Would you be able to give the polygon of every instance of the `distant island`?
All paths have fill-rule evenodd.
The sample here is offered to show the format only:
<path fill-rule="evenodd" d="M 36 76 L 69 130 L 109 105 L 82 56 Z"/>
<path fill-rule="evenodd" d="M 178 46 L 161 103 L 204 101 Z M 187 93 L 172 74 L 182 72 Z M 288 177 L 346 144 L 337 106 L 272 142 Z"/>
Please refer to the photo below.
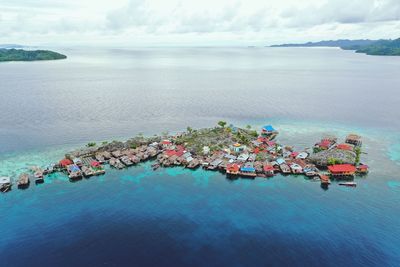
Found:
<path fill-rule="evenodd" d="M 400 56 L 400 38 L 393 40 L 367 40 L 369 39 L 362 40 L 346 40 L 348 39 L 340 40 L 334 40 L 315 42 L 310 42 L 299 44 L 289 44 L 273 45 L 270 47 L 339 47 L 345 50 L 355 50 L 356 53 L 364 53 L 368 55 L 395 56 Z"/>
<path fill-rule="evenodd" d="M 64 55 L 56 52 L 45 50 L 34 50 L 30 51 L 30 50 L 17 49 L 13 48 L 9 49 L 4 48 L 0 48 L 0 62 L 11 61 L 28 61 L 51 60 L 55 60 L 68 58 Z"/>

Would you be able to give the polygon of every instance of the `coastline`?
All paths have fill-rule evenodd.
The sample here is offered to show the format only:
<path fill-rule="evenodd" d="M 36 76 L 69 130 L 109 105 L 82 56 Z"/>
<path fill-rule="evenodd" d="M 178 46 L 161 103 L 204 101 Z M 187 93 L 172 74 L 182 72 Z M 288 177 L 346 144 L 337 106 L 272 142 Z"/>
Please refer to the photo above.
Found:
<path fill-rule="evenodd" d="M 320 143 L 315 143 L 313 150 L 311 145 L 296 152 L 295 146 L 282 144 L 274 140 L 279 133 L 270 125 L 264 126 L 260 132 L 254 129 L 249 125 L 244 129 L 232 125 L 226 126 L 227 122 L 221 121 L 213 128 L 193 129 L 188 126 L 187 131 L 171 135 L 166 134 L 147 137 L 140 135 L 125 142 L 115 141 L 109 143 L 104 141 L 100 146 L 93 142 L 87 144 L 86 148 L 81 148 L 66 154 L 65 158 L 56 163 L 47 162 L 46 167 L 40 166 L 29 167 L 34 176 L 35 183 L 43 183 L 46 176 L 56 172 L 64 172 L 73 181 L 103 174 L 105 170 L 103 165 L 108 164 L 117 169 L 123 169 L 150 160 L 155 160 L 152 168 L 180 166 L 191 169 L 201 167 L 207 170 L 217 170 L 222 172 L 232 179 L 243 177 L 253 178 L 258 177 L 272 177 L 278 173 L 289 174 L 300 174 L 321 182 L 321 187 L 326 190 L 331 182 L 330 179 L 346 180 L 338 185 L 356 186 L 356 182 L 348 182 L 347 180 L 353 181 L 355 175 L 368 173 L 370 167 L 360 162 L 362 141 L 358 135 L 350 135 L 346 137 L 345 143 L 341 144 L 336 137 L 324 137 Z M 2 192 L 10 191 L 16 179 L 3 177 Z M 25 172 L 18 177 L 18 187 L 23 186 L 29 187 L 29 173 Z M 353 142 L 351 138 L 356 138 Z"/>

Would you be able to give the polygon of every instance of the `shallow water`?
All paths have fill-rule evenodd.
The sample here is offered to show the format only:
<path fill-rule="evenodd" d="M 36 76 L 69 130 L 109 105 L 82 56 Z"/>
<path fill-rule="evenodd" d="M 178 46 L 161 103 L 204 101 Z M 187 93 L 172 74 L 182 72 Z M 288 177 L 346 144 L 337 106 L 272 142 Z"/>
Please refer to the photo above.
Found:
<path fill-rule="evenodd" d="M 72 183 L 62 174 L 52 175 L 42 184 L 0 195 L 0 257 L 4 266 L 228 266 L 397 266 L 400 259 L 400 207 L 400 147 L 398 109 L 398 93 L 400 60 L 396 58 L 370 57 L 334 49 L 170 49 L 66 50 L 68 61 L 0 64 L 1 93 L 0 120 L 0 174 L 15 177 L 32 165 L 44 166 L 61 158 L 64 153 L 87 142 L 127 138 L 140 132 L 151 134 L 167 130 L 178 131 L 190 126 L 209 126 L 222 119 L 241 125 L 252 124 L 255 129 L 266 123 L 271 123 L 280 131 L 279 140 L 298 149 L 309 147 L 323 135 L 333 134 L 343 139 L 348 132 L 359 132 L 365 141 L 362 161 L 371 166 L 369 176 L 357 178 L 357 188 L 344 188 L 335 183 L 327 190 L 301 176 L 277 176 L 271 179 L 264 178 L 229 180 L 222 174 L 200 170 L 192 171 L 179 168 L 151 170 L 151 162 L 121 171 L 107 169 L 106 175 Z"/>

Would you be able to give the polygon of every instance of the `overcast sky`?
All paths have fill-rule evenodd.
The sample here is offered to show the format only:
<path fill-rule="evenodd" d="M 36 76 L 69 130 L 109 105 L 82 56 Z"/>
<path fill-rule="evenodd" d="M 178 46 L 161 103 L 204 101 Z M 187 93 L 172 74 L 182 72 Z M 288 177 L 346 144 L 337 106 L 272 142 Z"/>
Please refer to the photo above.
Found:
<path fill-rule="evenodd" d="M 112 45 L 263 45 L 280 43 L 312 41 L 327 39 L 349 38 L 353 39 L 366 38 L 400 38 L 400 0 L 256 0 L 87 0 L 0 0 L 0 43 L 17 43 L 29 45 L 47 44 L 52 45 L 95 44 Z"/>

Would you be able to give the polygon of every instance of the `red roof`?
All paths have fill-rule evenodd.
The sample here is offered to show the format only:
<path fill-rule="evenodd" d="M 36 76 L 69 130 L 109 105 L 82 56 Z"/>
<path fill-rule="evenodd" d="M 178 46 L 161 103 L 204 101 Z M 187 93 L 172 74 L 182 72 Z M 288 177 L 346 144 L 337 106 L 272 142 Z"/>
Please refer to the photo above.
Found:
<path fill-rule="evenodd" d="M 349 151 L 353 150 L 353 147 L 351 145 L 347 144 L 340 144 L 335 148 L 343 150 L 349 150 Z"/>
<path fill-rule="evenodd" d="M 330 144 L 331 146 L 331 141 L 325 139 L 321 141 L 318 145 L 321 147 L 329 148 Z"/>
<path fill-rule="evenodd" d="M 328 166 L 328 170 L 332 173 L 349 173 L 354 172 L 356 171 L 356 167 L 350 164 L 336 164 L 338 165 L 334 165 Z"/>
<path fill-rule="evenodd" d="M 91 166 L 95 167 L 99 167 L 100 165 L 101 164 L 97 161 L 92 161 L 91 164 Z"/>
<path fill-rule="evenodd" d="M 292 152 L 291 155 L 293 157 L 297 157 L 299 154 L 299 152 Z"/>
<path fill-rule="evenodd" d="M 256 148 L 252 151 L 256 154 L 258 154 L 260 151 L 260 149 L 258 148 Z"/>
<path fill-rule="evenodd" d="M 227 170 L 231 172 L 238 172 L 240 168 L 240 165 L 236 164 L 227 164 Z"/>
<path fill-rule="evenodd" d="M 64 159 L 60 161 L 59 164 L 63 167 L 65 167 L 74 163 L 69 159 Z"/>
<path fill-rule="evenodd" d="M 264 171 L 267 171 L 265 172 L 270 171 L 274 171 L 274 167 L 271 165 L 266 164 L 266 165 L 263 166 Z"/>
<path fill-rule="evenodd" d="M 183 146 L 179 145 L 176 150 L 166 150 L 166 152 L 167 156 L 171 157 L 171 156 L 175 155 L 179 157 L 180 157 L 184 154 L 185 148 Z"/>
<path fill-rule="evenodd" d="M 164 140 L 163 139 L 162 144 L 166 145 L 171 144 L 171 141 L 168 140 Z"/>

